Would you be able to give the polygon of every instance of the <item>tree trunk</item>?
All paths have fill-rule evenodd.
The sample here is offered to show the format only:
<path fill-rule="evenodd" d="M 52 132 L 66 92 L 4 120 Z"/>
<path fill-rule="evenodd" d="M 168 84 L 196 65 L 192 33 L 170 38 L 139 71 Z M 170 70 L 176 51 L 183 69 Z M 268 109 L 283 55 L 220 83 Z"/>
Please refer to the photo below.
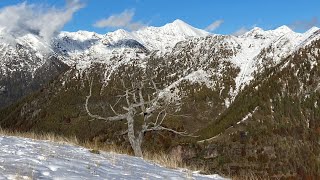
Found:
<path fill-rule="evenodd" d="M 135 136 L 134 125 L 134 121 L 133 117 L 129 114 L 127 118 L 128 128 L 128 138 L 135 155 L 135 156 L 139 157 L 143 157 L 142 151 L 141 149 L 142 137 L 141 139 L 139 135 L 138 138 Z"/>
<path fill-rule="evenodd" d="M 138 142 L 135 142 L 135 144 L 133 148 L 132 146 L 135 156 L 139 157 L 143 157 L 141 146 L 141 143 L 140 146 Z"/>

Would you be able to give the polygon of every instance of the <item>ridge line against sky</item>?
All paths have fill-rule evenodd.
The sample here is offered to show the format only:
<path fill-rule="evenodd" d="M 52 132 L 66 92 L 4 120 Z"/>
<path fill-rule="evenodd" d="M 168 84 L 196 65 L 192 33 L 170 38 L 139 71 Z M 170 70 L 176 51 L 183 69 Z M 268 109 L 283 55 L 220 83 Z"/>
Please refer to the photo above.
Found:
<path fill-rule="evenodd" d="M 204 29 L 211 32 L 221 34 L 232 34 L 239 35 L 257 26 L 267 30 L 276 28 L 282 25 L 286 25 L 298 32 L 303 32 L 312 27 L 320 25 L 320 13 L 319 9 L 320 5 L 320 0 L 304 0 L 303 2 L 299 0 L 270 0 L 265 2 L 250 0 L 243 1 L 229 0 L 222 1 L 204 0 L 200 1 L 166 0 L 159 1 L 155 0 L 123 0 L 119 1 L 107 0 L 33 0 L 2 0 L 0 3 L 0 26 L 9 26 L 16 31 L 19 27 L 27 25 L 31 28 L 36 28 L 39 32 L 49 37 L 54 30 L 76 31 L 81 30 L 93 31 L 102 34 L 122 28 L 128 30 L 136 30 L 146 26 L 160 26 L 172 22 L 176 19 L 180 19 L 197 28 Z M 17 25 L 13 23 L 21 23 Z"/>

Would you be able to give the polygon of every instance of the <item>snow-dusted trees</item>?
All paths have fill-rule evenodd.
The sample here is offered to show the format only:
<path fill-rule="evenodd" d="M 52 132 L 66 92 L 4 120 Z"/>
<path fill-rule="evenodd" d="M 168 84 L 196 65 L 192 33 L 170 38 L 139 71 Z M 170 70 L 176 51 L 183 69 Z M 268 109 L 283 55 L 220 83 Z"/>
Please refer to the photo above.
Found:
<path fill-rule="evenodd" d="M 131 82 L 130 86 L 127 86 L 123 80 L 121 80 L 122 90 L 123 94 L 117 96 L 118 99 L 115 105 L 110 105 L 110 109 L 114 114 L 114 116 L 108 117 L 103 117 L 99 115 L 91 113 L 89 106 L 89 100 L 92 95 L 92 91 L 93 81 L 91 81 L 90 86 L 89 94 L 86 98 L 85 107 L 87 114 L 91 117 L 95 119 L 107 121 L 116 121 L 125 120 L 127 124 L 127 132 L 128 138 L 135 155 L 141 157 L 143 156 L 142 152 L 141 147 L 145 133 L 149 131 L 163 131 L 161 130 L 169 131 L 176 134 L 183 135 L 188 135 L 184 132 L 180 132 L 163 126 L 163 122 L 168 115 L 168 111 L 172 106 L 170 102 L 165 100 L 161 97 L 162 90 L 158 89 L 157 85 L 152 78 L 145 80 L 141 80 L 137 82 Z M 115 107 L 116 105 L 118 110 L 121 106 L 121 113 L 117 112 Z M 137 124 L 141 124 L 141 127 L 137 127 L 136 128 Z"/>

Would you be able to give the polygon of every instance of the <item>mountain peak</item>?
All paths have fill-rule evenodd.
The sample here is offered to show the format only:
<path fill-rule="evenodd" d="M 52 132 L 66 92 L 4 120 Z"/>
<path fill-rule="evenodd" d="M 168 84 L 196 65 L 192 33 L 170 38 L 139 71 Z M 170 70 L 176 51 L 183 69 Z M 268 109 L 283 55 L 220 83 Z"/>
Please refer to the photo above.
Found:
<path fill-rule="evenodd" d="M 281 34 L 285 34 L 293 32 L 292 29 L 285 25 L 279 27 L 272 31 L 275 33 Z"/>
<path fill-rule="evenodd" d="M 168 24 L 172 24 L 177 25 L 181 25 L 186 26 L 184 25 L 190 26 L 190 25 L 180 19 L 177 19 L 175 20 L 171 23 Z"/>
<path fill-rule="evenodd" d="M 118 30 L 111 32 L 110 32 L 105 35 L 108 35 L 113 34 L 111 35 L 116 36 L 125 37 L 126 38 L 130 36 L 130 32 L 127 31 L 123 29 L 118 29 Z"/>
<path fill-rule="evenodd" d="M 77 40 L 82 42 L 92 39 L 98 39 L 102 37 L 102 35 L 95 32 L 86 31 L 82 30 L 81 30 L 74 32 L 70 32 L 64 31 L 59 34 L 58 37 L 63 37 L 65 36 L 70 38 L 74 40 Z"/>
<path fill-rule="evenodd" d="M 266 31 L 259 27 L 254 27 L 254 28 L 243 35 L 245 37 L 256 37 L 254 38 L 263 37 L 276 37 L 281 36 L 285 34 L 292 33 L 294 33 L 294 31 L 287 26 L 283 25 L 273 30 L 268 30 Z"/>
<path fill-rule="evenodd" d="M 186 37 L 191 36 L 189 37 L 194 37 L 205 36 L 209 34 L 209 33 L 204 30 L 196 28 L 179 19 L 177 19 L 171 23 L 169 23 L 159 28 L 163 29 L 164 31 L 168 31 L 173 32 L 176 34 L 182 35 Z"/>
<path fill-rule="evenodd" d="M 106 34 L 105 35 L 103 39 L 103 43 L 107 44 L 112 43 L 110 44 L 117 43 L 119 41 L 126 39 L 135 39 L 133 38 L 131 33 L 123 29 L 119 29 L 113 32 L 110 32 Z"/>
<path fill-rule="evenodd" d="M 175 28 L 175 27 L 186 28 L 195 28 L 185 22 L 179 19 L 174 20 L 173 22 L 165 24 L 164 26 L 158 28 L 166 27 Z"/>
<path fill-rule="evenodd" d="M 160 27 L 154 27 L 152 26 L 141 29 L 140 30 L 131 32 L 131 36 L 150 50 L 160 50 L 161 52 L 165 52 L 170 51 L 170 49 L 174 47 L 176 43 L 187 39 L 190 38 L 202 37 L 208 35 L 209 33 L 203 30 L 194 27 L 190 25 L 179 19 Z"/>
<path fill-rule="evenodd" d="M 319 30 L 320 28 L 313 26 L 313 27 L 306 31 L 305 33 L 307 34 L 311 34 Z"/>
<path fill-rule="evenodd" d="M 243 36 L 248 37 L 255 37 L 263 35 L 265 31 L 261 28 L 259 27 L 254 27 L 253 29 L 245 33 Z"/>

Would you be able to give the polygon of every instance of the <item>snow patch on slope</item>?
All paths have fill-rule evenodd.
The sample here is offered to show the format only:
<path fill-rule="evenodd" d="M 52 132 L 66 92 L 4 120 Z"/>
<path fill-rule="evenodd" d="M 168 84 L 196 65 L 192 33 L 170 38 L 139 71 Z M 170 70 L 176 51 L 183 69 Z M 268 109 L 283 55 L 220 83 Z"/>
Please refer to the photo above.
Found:
<path fill-rule="evenodd" d="M 204 84 L 208 87 L 211 88 L 213 87 L 213 83 L 215 83 L 210 80 L 211 75 L 210 75 L 205 71 L 201 69 L 198 70 L 193 72 L 179 79 L 168 86 L 159 93 L 159 97 L 167 100 L 174 101 L 178 100 L 181 98 L 179 94 L 180 92 L 178 88 L 178 87 L 182 82 L 187 81 L 191 83 L 192 84 L 197 83 Z"/>
<path fill-rule="evenodd" d="M 253 73 L 255 72 L 265 64 L 270 64 L 275 65 L 298 49 L 305 46 L 312 41 L 320 38 L 320 34 L 319 29 L 315 27 L 304 33 L 297 33 L 293 31 L 287 26 L 282 26 L 274 30 L 270 30 L 264 31 L 263 29 L 256 27 L 251 30 L 243 35 L 233 38 L 241 45 L 241 49 L 230 61 L 240 68 L 240 72 L 235 80 L 236 82 L 236 90 L 232 93 L 235 95 L 246 85 L 251 81 L 254 77 Z"/>
<path fill-rule="evenodd" d="M 252 117 L 252 116 L 258 108 L 257 106 L 253 111 L 254 112 L 249 112 L 242 120 L 236 123 L 236 124 L 240 124 L 244 122 L 250 118 Z"/>
<path fill-rule="evenodd" d="M 40 141 L 23 138 L 0 136 L 0 179 L 71 179 L 156 179 L 169 179 L 182 180 L 187 178 L 200 179 L 209 179 L 222 180 L 223 178 L 217 175 L 202 175 L 195 173 L 184 172 L 181 170 L 174 170 L 165 168 L 151 162 L 147 162 L 140 158 L 110 153 L 93 154 L 87 149 L 75 146 L 53 143 L 46 141 Z"/>

